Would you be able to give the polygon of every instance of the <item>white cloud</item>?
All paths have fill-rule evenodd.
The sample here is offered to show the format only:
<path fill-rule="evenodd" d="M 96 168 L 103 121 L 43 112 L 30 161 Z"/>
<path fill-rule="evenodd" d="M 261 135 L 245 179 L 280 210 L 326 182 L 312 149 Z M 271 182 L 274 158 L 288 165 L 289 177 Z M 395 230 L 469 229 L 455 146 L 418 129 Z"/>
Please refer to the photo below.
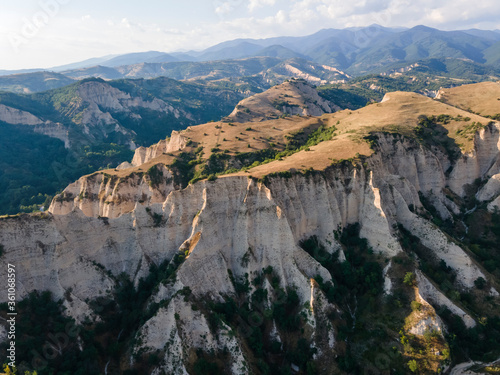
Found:
<path fill-rule="evenodd" d="M 128 28 L 132 27 L 131 26 L 130 22 L 127 18 L 123 18 L 121 21 L 121 24 Z"/>
<path fill-rule="evenodd" d="M 276 2 L 276 0 L 249 0 L 248 8 L 250 12 L 252 12 L 257 9 L 262 7 L 269 6 L 274 6 Z"/>
<path fill-rule="evenodd" d="M 237 10 L 238 9 L 243 7 L 244 0 L 229 0 L 221 1 L 223 0 L 218 0 L 214 2 L 215 9 L 215 13 L 219 15 L 220 16 L 225 16 Z"/>
<path fill-rule="evenodd" d="M 222 15 L 229 13 L 232 9 L 231 2 L 229 1 L 225 1 L 227 2 L 220 3 L 220 5 L 216 6 L 215 11 L 217 14 Z"/>
<path fill-rule="evenodd" d="M 284 24 L 285 23 L 287 19 L 287 15 L 286 14 L 283 10 L 279 10 L 276 15 L 275 17 L 277 22 L 280 24 Z"/>

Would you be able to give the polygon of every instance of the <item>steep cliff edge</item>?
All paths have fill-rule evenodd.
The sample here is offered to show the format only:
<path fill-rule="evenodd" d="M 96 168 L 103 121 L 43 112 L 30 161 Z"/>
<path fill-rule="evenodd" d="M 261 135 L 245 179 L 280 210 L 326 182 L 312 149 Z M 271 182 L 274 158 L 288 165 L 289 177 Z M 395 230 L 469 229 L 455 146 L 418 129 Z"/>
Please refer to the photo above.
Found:
<path fill-rule="evenodd" d="M 394 94 L 384 103 L 354 114 L 346 112 L 315 119 L 287 120 L 273 126 L 288 125 L 288 134 L 307 129 L 309 138 L 294 149 L 281 144 L 280 152 L 258 166 L 188 184 L 179 181 L 179 169 L 187 173 L 201 164 L 223 160 L 229 163 L 245 160 L 229 146 L 227 153 L 215 151 L 200 156 L 199 147 L 212 124 L 171 136 L 175 147 L 165 142 L 136 154 L 133 167 L 101 172 L 81 178 L 53 200 L 49 214 L 0 218 L 0 241 L 5 261 L 16 265 L 19 298 L 35 290 L 48 290 L 67 307 L 67 314 L 91 326 L 108 317 L 95 311 L 95 303 L 113 296 L 126 278 L 148 294 L 139 311 L 145 312 L 116 358 L 100 357 L 121 371 L 148 364 L 151 373 L 191 374 L 206 363 L 233 374 L 273 371 L 284 364 L 289 368 L 326 374 L 372 368 L 383 371 L 378 359 L 387 357 L 399 369 L 405 369 L 410 358 L 430 372 L 450 362 L 446 331 L 484 329 L 496 332 L 498 274 L 459 235 L 476 231 L 470 221 L 477 211 L 491 219 L 486 209 L 469 206 L 498 198 L 497 178 L 500 154 L 498 124 L 491 123 L 475 132 L 470 145 L 447 147 L 425 138 L 428 128 L 438 134 L 445 125 L 431 121 L 427 127 L 417 122 L 418 112 L 400 120 L 399 134 L 386 129 L 396 115 L 374 116 L 385 106 L 408 114 L 410 101 L 429 109 L 429 100 Z M 164 273 L 149 290 L 143 281 L 159 269 Z M 120 326 L 109 326 L 109 334 L 120 340 Z M 241 127 L 222 124 L 224 131 L 244 132 Z M 448 126 L 468 126 L 468 121 L 456 120 Z M 297 161 L 294 171 L 287 167 L 288 157 Z M 347 144 L 353 147 L 352 154 L 339 154 Z M 420 139 L 413 130 L 419 126 L 425 128 Z M 6 270 L 0 270 L 0 280 L 6 284 Z M 267 148 L 253 148 L 252 153 L 269 152 Z M 436 112 L 449 108 L 438 102 Z M 353 124 L 364 123 L 355 134 Z M 374 121 L 381 123 L 382 129 L 372 128 Z M 249 133 L 262 130 L 253 124 Z M 459 137 L 458 128 L 448 135 Z M 326 166 L 318 169 L 319 157 Z"/>
<path fill-rule="evenodd" d="M 0 121 L 10 124 L 17 125 L 23 125 L 32 127 L 35 132 L 46 135 L 50 137 L 62 140 L 65 144 L 66 148 L 70 147 L 69 132 L 68 127 L 60 123 L 56 123 L 51 121 L 44 121 L 31 113 L 14 108 L 1 104 L 0 105 Z"/>

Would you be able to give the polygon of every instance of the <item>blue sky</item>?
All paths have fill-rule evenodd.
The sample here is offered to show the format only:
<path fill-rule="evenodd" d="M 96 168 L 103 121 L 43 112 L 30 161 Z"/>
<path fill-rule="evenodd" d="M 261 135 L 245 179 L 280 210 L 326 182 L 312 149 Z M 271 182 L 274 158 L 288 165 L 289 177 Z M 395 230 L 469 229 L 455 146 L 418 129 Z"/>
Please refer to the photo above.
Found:
<path fill-rule="evenodd" d="M 484 0 L 473 2 L 469 0 L 258 0 L 144 0 L 140 2 L 123 0 L 32 0 L 14 1 L 0 0 L 0 69 L 45 68 L 110 54 L 156 50 L 164 52 L 205 48 L 222 41 L 243 37 L 254 38 L 288 35 L 307 35 L 324 28 L 340 28 L 354 26 L 367 26 L 374 23 L 389 27 L 394 26 L 410 27 L 421 24 L 446 30 L 471 28 L 500 29 L 500 2 L 496 0 Z"/>

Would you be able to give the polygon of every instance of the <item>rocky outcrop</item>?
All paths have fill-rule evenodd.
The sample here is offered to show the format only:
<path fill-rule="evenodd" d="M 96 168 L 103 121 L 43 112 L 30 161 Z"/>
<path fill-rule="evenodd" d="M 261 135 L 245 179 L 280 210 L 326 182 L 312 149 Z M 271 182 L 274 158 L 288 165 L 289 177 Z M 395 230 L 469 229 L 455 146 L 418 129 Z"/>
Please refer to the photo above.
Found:
<path fill-rule="evenodd" d="M 239 122 L 260 121 L 285 115 L 320 116 L 325 113 L 331 113 L 342 109 L 335 104 L 320 97 L 316 88 L 307 83 L 303 80 L 291 80 L 261 93 L 242 100 L 228 117 L 228 119 Z"/>
<path fill-rule="evenodd" d="M 201 349 L 214 353 L 226 350 L 230 353 L 230 360 L 227 366 L 231 374 L 238 374 L 246 372 L 247 368 L 241 347 L 235 336 L 230 334 L 231 329 L 225 324 L 218 335 L 214 335 L 210 329 L 206 317 L 199 311 L 195 311 L 190 304 L 186 303 L 181 296 L 176 296 L 171 300 L 166 308 L 161 308 L 156 315 L 145 324 L 138 335 L 139 340 L 145 344 L 135 347 L 135 352 L 142 351 L 150 352 L 159 351 L 165 351 L 164 363 L 155 373 L 162 370 L 166 373 L 178 375 L 188 374 L 184 364 L 189 360 L 189 350 Z"/>
<path fill-rule="evenodd" d="M 23 111 L 0 104 L 0 121 L 2 121 L 11 124 L 16 124 L 29 125 L 33 126 L 36 125 L 40 125 L 44 123 L 42 120 L 28 112 Z"/>
<path fill-rule="evenodd" d="M 50 137 L 62 140 L 65 144 L 66 149 L 70 147 L 69 132 L 67 127 L 59 123 L 55 123 L 50 121 L 44 121 L 31 113 L 0 104 L 0 121 L 14 125 L 20 125 L 31 126 L 35 132 L 46 135 Z"/>
<path fill-rule="evenodd" d="M 496 174 L 500 171 L 500 123 L 491 123 L 479 131 L 476 135 L 474 141 L 474 150 L 469 154 L 463 155 L 456 163 L 449 177 L 448 182 L 450 188 L 456 193 L 462 197 L 465 193 L 464 188 L 473 182 L 477 179 L 488 178 Z"/>
<path fill-rule="evenodd" d="M 139 96 L 132 96 L 103 82 L 87 82 L 78 86 L 76 93 L 78 99 L 73 104 L 72 111 L 82 111 L 82 116 L 72 119 L 76 124 L 82 126 L 84 134 L 94 139 L 106 139 L 110 133 L 121 133 L 131 149 L 135 149 L 137 145 L 131 140 L 134 138 L 135 132 L 120 125 L 120 122 L 112 115 L 117 113 L 129 116 L 134 119 L 141 120 L 141 116 L 135 112 L 139 109 L 145 109 L 164 114 L 172 115 L 176 119 L 181 117 L 192 120 L 194 118 L 188 113 L 175 108 L 170 104 L 157 98 L 146 100 Z"/>
<path fill-rule="evenodd" d="M 140 97 L 133 97 L 129 94 L 112 87 L 104 83 L 96 82 L 88 82 L 80 85 L 77 90 L 77 94 L 83 101 L 111 111 L 122 112 L 130 112 L 130 109 L 134 107 L 140 107 L 166 113 L 172 113 L 177 119 L 181 115 L 180 111 L 169 104 L 159 99 L 155 98 L 149 101 L 145 100 Z"/>
<path fill-rule="evenodd" d="M 416 297 L 415 301 L 421 305 L 418 308 L 414 310 L 408 319 L 407 317 L 407 321 L 410 321 L 410 326 L 408 330 L 411 334 L 422 336 L 428 332 L 436 332 L 442 335 L 445 330 L 445 325 L 437 314 L 435 310 L 432 305 L 423 298 L 418 289 L 416 289 Z"/>
<path fill-rule="evenodd" d="M 468 328 L 476 326 L 476 323 L 474 319 L 459 307 L 450 300 L 433 285 L 419 270 L 416 273 L 419 290 L 420 295 L 426 300 L 431 302 L 437 306 L 444 306 L 451 310 L 452 313 L 457 315 L 461 317 Z"/>
<path fill-rule="evenodd" d="M 163 166 L 160 165 L 156 167 L 161 181 L 152 180 L 148 174 L 140 173 L 129 175 L 124 178 L 103 174 L 95 174 L 83 177 L 66 188 L 63 193 L 55 198 L 49 208 L 49 212 L 56 215 L 65 215 L 77 208 L 87 216 L 98 217 L 116 218 L 134 210 L 136 204 L 150 205 L 161 204 L 169 193 L 174 190 L 173 177 L 170 171 Z"/>
<path fill-rule="evenodd" d="M 480 189 L 476 195 L 477 199 L 482 202 L 489 202 L 488 209 L 493 212 L 497 209 L 500 209 L 500 174 L 495 174 L 490 178 L 484 186 Z"/>
<path fill-rule="evenodd" d="M 188 145 L 189 139 L 183 135 L 179 132 L 173 131 L 169 139 L 163 140 L 156 144 L 152 146 L 148 147 L 140 147 L 136 149 L 132 162 L 132 166 L 139 166 L 146 163 L 159 156 L 165 153 L 182 150 Z"/>

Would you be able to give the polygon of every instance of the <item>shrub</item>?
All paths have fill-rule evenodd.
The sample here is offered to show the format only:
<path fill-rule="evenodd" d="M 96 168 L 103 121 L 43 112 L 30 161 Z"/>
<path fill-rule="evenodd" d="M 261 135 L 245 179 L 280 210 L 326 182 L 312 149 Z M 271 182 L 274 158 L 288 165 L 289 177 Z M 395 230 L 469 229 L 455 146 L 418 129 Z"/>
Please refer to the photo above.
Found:
<path fill-rule="evenodd" d="M 412 301 L 411 304 L 411 309 L 414 311 L 420 311 L 420 310 L 422 306 L 422 304 L 417 301 Z"/>
<path fill-rule="evenodd" d="M 410 371 L 415 372 L 419 371 L 418 370 L 418 362 L 417 364 L 416 360 L 411 360 L 408 362 L 408 366 L 410 370 Z"/>
<path fill-rule="evenodd" d="M 410 286 L 414 286 L 415 284 L 415 276 L 413 272 L 407 272 L 404 277 L 403 282 L 406 285 Z"/>
<path fill-rule="evenodd" d="M 474 281 L 475 287 L 482 290 L 482 288 L 483 290 L 486 284 L 486 280 L 482 277 L 479 277 Z M 0 245 L 0 250 L 2 249 Z"/>
<path fill-rule="evenodd" d="M 158 165 L 154 165 L 148 169 L 146 173 L 150 180 L 148 184 L 152 187 L 159 186 L 163 179 L 163 173 L 158 167 Z"/>

